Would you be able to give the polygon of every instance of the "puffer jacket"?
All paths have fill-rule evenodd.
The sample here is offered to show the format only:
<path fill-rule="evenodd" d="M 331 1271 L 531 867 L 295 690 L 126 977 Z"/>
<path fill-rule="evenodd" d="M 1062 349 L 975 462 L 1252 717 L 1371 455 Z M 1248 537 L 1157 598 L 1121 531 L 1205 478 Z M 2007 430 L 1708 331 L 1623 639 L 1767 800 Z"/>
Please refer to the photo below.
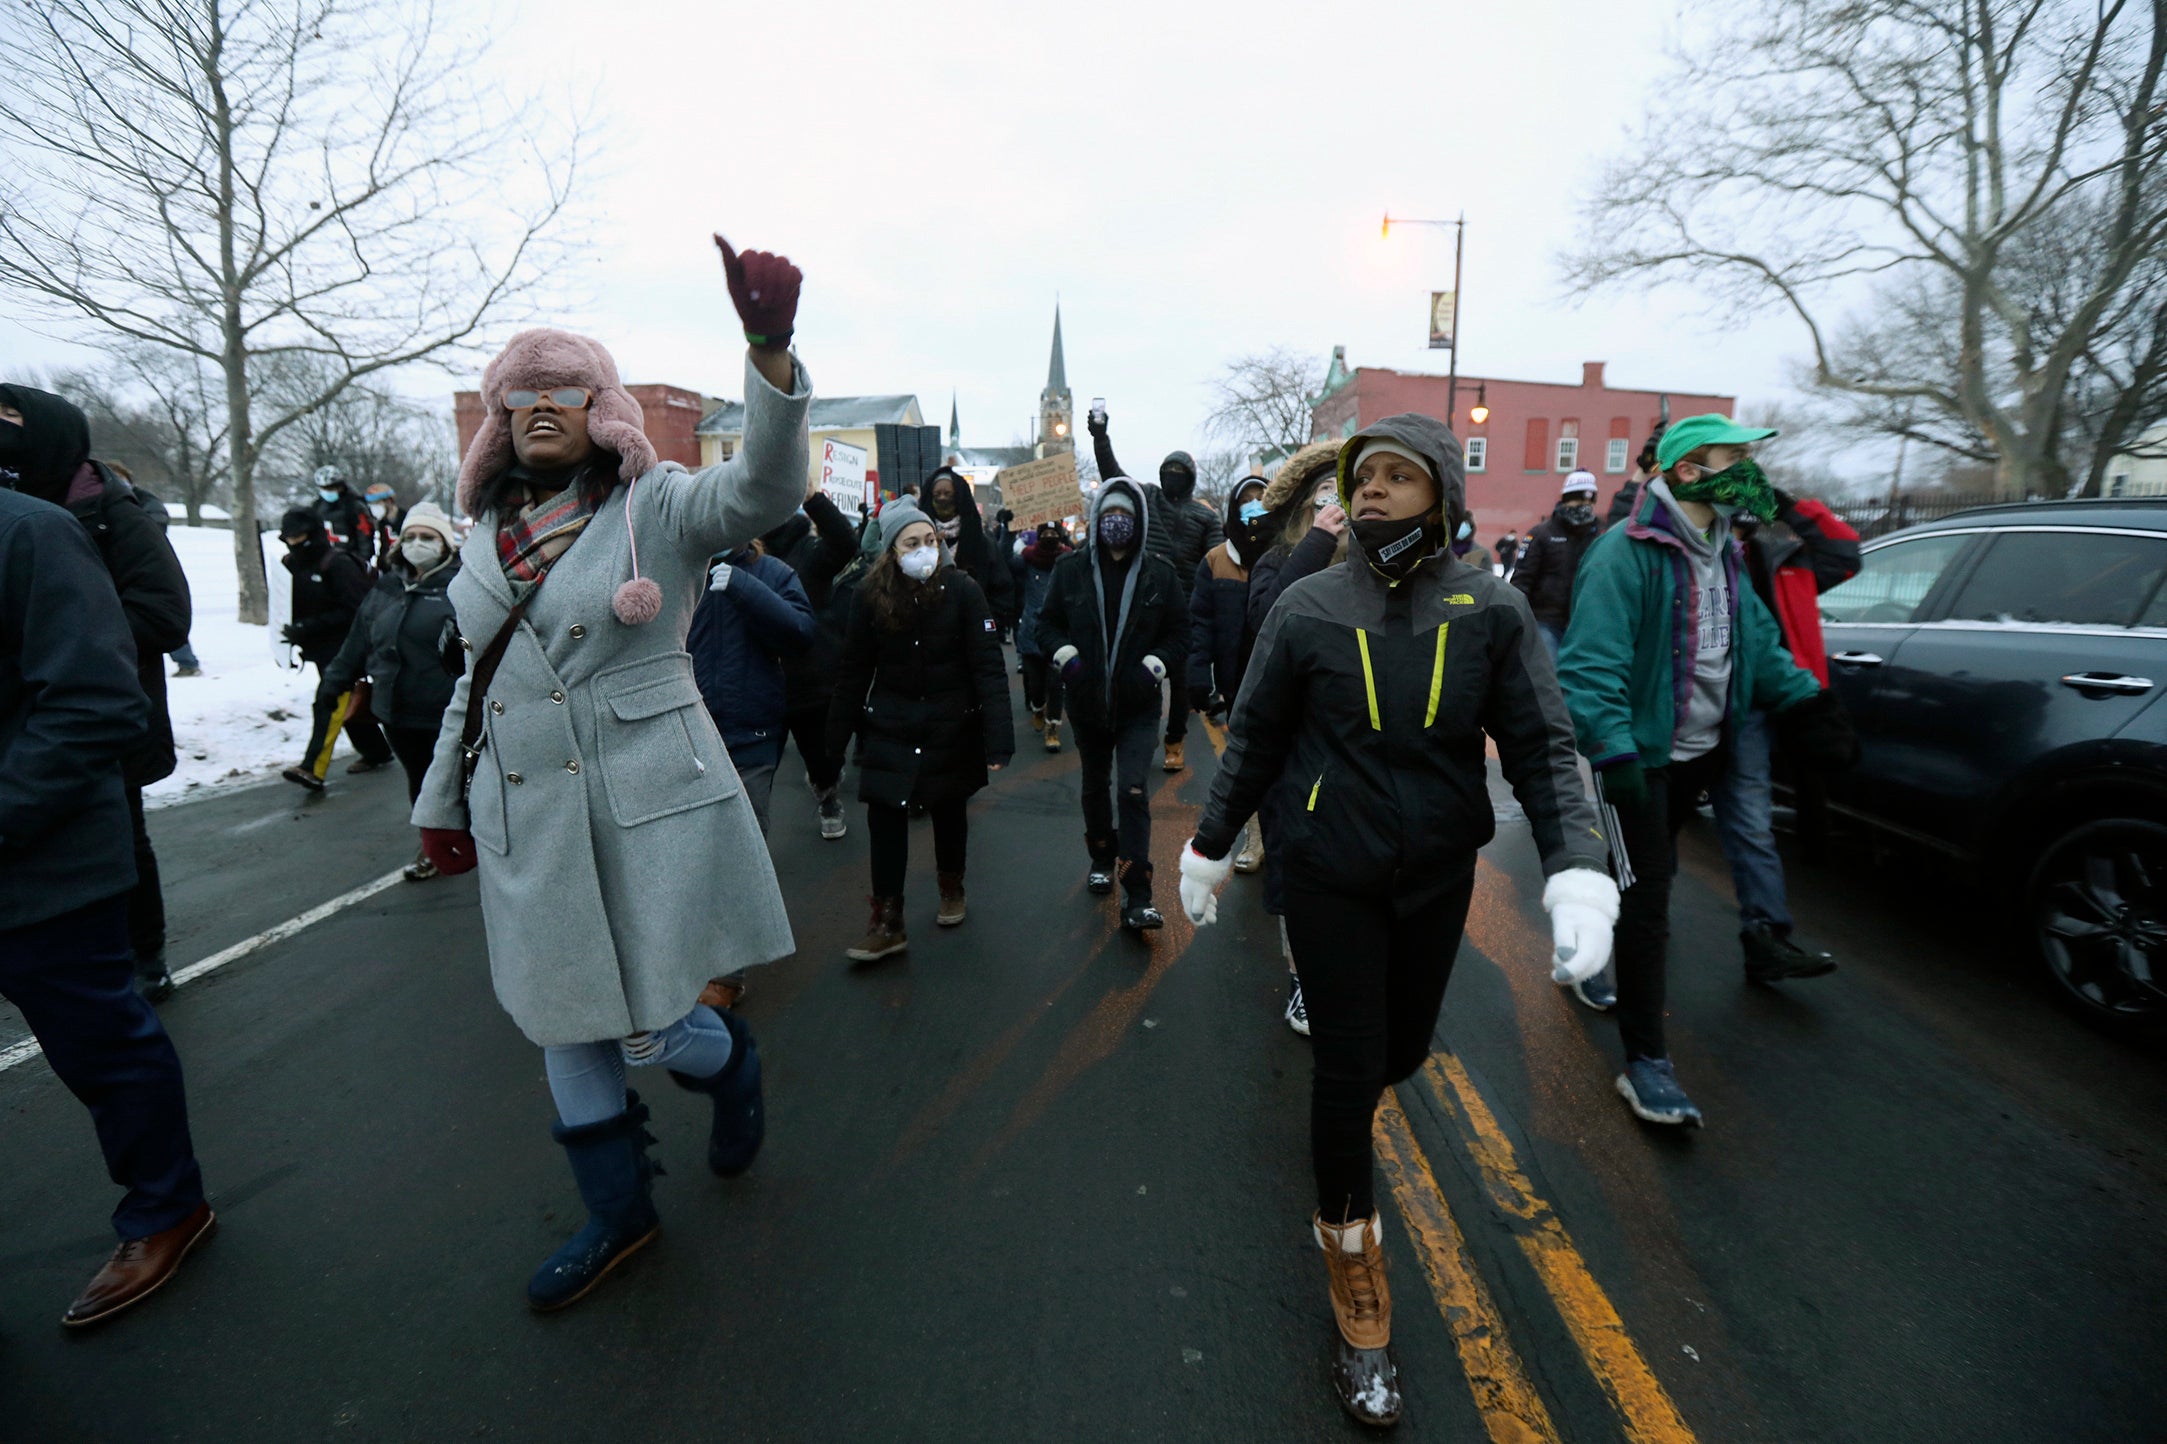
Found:
<path fill-rule="evenodd" d="M 1266 623 L 1237 702 L 1227 749 L 1196 832 L 1195 846 L 1205 857 L 1224 857 L 1267 793 L 1277 794 L 1282 821 L 1277 847 L 1305 886 L 1388 900 L 1402 913 L 1415 910 L 1466 875 L 1496 828 L 1486 780 L 1486 733 L 1496 743 L 1502 769 L 1528 817 L 1545 872 L 1607 867 L 1607 850 L 1580 781 L 1571 724 L 1548 657 L 1524 598 L 1502 580 L 1439 552 L 1402 584 L 1389 586 L 1351 541 L 1348 563 L 1287 588 Z M 1342 495 L 1354 456 L 1371 440 L 1390 440 L 1430 467 L 1442 485 L 1447 516 L 1465 505 L 1460 448 L 1445 427 L 1425 416 L 1385 418 L 1341 447 Z"/>
<path fill-rule="evenodd" d="M 772 765 L 780 760 L 789 706 L 786 660 L 805 655 L 812 646 L 817 629 L 815 614 L 797 574 L 776 556 L 755 554 L 748 548 L 728 558 L 735 570 L 724 592 L 707 591 L 694 611 L 685 649 L 692 655 L 695 682 L 732 758 L 740 766 Z"/>
<path fill-rule="evenodd" d="M 1140 716 L 1159 717 L 1161 707 L 1160 684 L 1142 662 L 1149 655 L 1164 663 L 1178 708 L 1186 697 L 1189 631 L 1187 606 L 1170 564 L 1151 553 L 1147 543 L 1155 522 L 1142 500 L 1143 488 L 1125 477 L 1103 484 L 1093 499 L 1086 547 L 1056 563 L 1038 619 L 1038 645 L 1047 656 L 1066 663 L 1062 653 L 1073 647 L 1077 670 L 1067 681 L 1065 706 L 1072 719 L 1107 731 Z M 1097 540 L 1098 522 L 1108 496 L 1125 491 L 1138 507 L 1142 537 L 1124 565 L 1103 557 Z"/>
<path fill-rule="evenodd" d="M 996 625 L 982 591 L 967 574 L 946 561 L 932 579 L 910 626 L 890 633 L 877 623 L 861 591 L 852 609 L 828 725 L 830 755 L 844 757 L 853 734 L 863 740 L 859 800 L 893 806 L 928 805 L 967 798 L 987 785 L 987 763 L 1007 763 L 1016 751 L 1010 697 Z"/>
<path fill-rule="evenodd" d="M 1570 619 L 1573 583 L 1584 553 L 1602 531 L 1601 523 L 1591 515 L 1587 522 L 1578 526 L 1566 519 L 1562 503 L 1551 516 L 1531 530 L 1517 567 L 1510 580 L 1528 598 L 1535 618 L 1541 623 L 1562 633 Z"/>
<path fill-rule="evenodd" d="M 325 666 L 319 693 L 334 696 L 350 690 L 364 676 L 371 682 L 370 708 L 375 717 L 393 727 L 438 730 L 460 674 L 446 665 L 447 654 L 458 656 L 455 612 L 446 592 L 461 566 L 457 555 L 425 576 L 411 579 L 397 570 L 384 574 L 363 603 L 338 653 Z"/>

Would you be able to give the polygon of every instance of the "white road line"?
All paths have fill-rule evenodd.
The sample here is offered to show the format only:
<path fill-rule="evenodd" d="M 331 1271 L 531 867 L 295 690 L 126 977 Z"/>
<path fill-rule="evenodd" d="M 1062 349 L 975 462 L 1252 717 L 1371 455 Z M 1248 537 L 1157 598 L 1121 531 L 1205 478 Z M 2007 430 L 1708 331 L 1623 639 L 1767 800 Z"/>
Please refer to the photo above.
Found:
<path fill-rule="evenodd" d="M 177 988 L 269 946 L 286 939 L 343 910 L 399 883 L 403 878 L 403 869 L 391 872 L 201 960 L 174 971 L 173 979 Z M 0 1050 L 0 1073 L 42 1053 L 35 1039 L 28 1039 Z"/>

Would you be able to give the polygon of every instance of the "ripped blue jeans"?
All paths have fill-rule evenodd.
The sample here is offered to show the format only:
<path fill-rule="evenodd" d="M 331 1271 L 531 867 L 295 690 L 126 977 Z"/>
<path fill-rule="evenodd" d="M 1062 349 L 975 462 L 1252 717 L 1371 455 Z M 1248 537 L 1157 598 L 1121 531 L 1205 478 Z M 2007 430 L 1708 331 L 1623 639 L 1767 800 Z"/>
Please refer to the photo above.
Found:
<path fill-rule="evenodd" d="M 732 1037 L 718 1012 L 704 1005 L 696 1005 L 689 1014 L 661 1030 L 636 1034 L 626 1039 L 544 1047 L 548 1083 L 561 1121 L 567 1128 L 596 1123 L 618 1116 L 625 1110 L 626 1067 L 660 1065 L 695 1078 L 711 1077 L 726 1066 L 732 1053 Z"/>

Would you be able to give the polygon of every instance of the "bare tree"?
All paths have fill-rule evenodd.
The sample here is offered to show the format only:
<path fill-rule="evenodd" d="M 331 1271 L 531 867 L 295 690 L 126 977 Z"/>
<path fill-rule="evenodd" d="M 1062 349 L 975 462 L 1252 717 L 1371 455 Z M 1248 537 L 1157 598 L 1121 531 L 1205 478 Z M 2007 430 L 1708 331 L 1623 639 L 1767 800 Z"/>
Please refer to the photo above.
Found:
<path fill-rule="evenodd" d="M 380 386 L 356 382 L 304 414 L 265 452 L 261 465 L 282 480 L 289 496 L 303 496 L 317 467 L 336 465 L 356 492 L 381 484 L 389 486 L 403 506 L 424 499 L 445 503 L 456 460 L 456 443 L 448 415 Z M 322 358 L 302 355 L 280 358 L 265 367 L 257 391 L 277 404 L 293 406 L 308 397 L 332 393 L 333 366 Z"/>
<path fill-rule="evenodd" d="M 1246 355 L 1228 362 L 1212 384 L 1212 406 L 1204 426 L 1206 436 L 1240 452 L 1292 452 L 1310 440 L 1313 432 L 1312 403 L 1323 387 L 1325 365 L 1306 352 L 1277 346 L 1268 351 Z"/>
<path fill-rule="evenodd" d="M 0 284 L 47 314 L 211 364 L 223 384 L 241 619 L 266 619 L 254 476 L 278 436 L 361 380 L 466 345 L 485 324 L 522 302 L 548 271 L 548 243 L 565 215 L 582 143 L 576 120 L 560 125 L 477 84 L 479 51 L 440 34 L 427 0 L 1 0 L 11 37 L 8 87 L 0 93 L 0 135 L 12 157 L 0 187 Z M 257 387 L 264 363 L 297 356 L 325 363 L 321 387 L 268 402 Z"/>
<path fill-rule="evenodd" d="M 1609 166 L 1586 208 L 1587 246 L 1566 258 L 1567 277 L 1582 290 L 1620 283 L 1694 282 L 1715 307 L 1777 306 L 1796 317 L 1811 344 L 1810 378 L 1821 391 L 1869 399 L 1922 442 L 1993 462 L 2004 493 L 2067 490 L 2063 414 L 2073 382 L 2112 316 L 2142 288 L 2146 264 L 2167 240 L 2167 105 L 2162 104 L 2167 34 L 2162 5 L 2113 0 L 1784 0 L 1743 8 L 1703 0 L 1628 154 Z M 2078 228 L 2087 260 L 2081 283 L 2053 306 L 2043 306 L 2026 254 L 2046 226 Z M 1842 309 L 1865 296 L 1871 301 L 1845 321 Z"/>

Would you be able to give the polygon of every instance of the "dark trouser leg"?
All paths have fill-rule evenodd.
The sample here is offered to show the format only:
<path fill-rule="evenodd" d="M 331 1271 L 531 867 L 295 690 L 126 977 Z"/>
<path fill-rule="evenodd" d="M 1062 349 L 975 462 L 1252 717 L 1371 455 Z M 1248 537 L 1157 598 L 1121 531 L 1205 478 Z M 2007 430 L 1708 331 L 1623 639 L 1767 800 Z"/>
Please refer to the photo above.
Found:
<path fill-rule="evenodd" d="M 1079 754 L 1083 817 L 1087 847 L 1094 869 L 1112 868 L 1122 842 L 1115 829 L 1112 796 L 1116 735 L 1085 723 L 1080 719 L 1072 719 L 1072 736 Z"/>
<path fill-rule="evenodd" d="M 128 934 L 138 969 L 148 976 L 156 975 L 165 948 L 166 920 L 157 860 L 147 830 L 141 788 L 129 787 L 127 793 L 132 829 L 137 880 L 127 899 Z"/>
<path fill-rule="evenodd" d="M 1165 741 L 1171 745 L 1184 742 L 1188 726 L 1189 709 L 1186 695 L 1175 696 L 1173 689 L 1167 688 Z"/>
<path fill-rule="evenodd" d="M 903 895 L 908 862 L 909 838 L 909 817 L 905 808 L 878 803 L 867 803 L 867 817 L 871 851 L 872 886 L 874 895 L 880 897 L 899 897 Z"/>
<path fill-rule="evenodd" d="M 1061 721 L 1064 704 L 1065 686 L 1061 671 L 1047 664 L 1044 689 L 1046 716 L 1048 721 Z"/>
<path fill-rule="evenodd" d="M 936 867 L 940 874 L 959 877 L 966 872 L 968 848 L 967 800 L 957 800 L 935 804 L 928 809 L 933 827 Z"/>
<path fill-rule="evenodd" d="M 125 895 L 117 895 L 44 922 L 0 932 L 0 992 L 21 1011 L 60 1081 L 91 1111 L 111 1179 L 128 1191 L 112 1218 L 122 1239 L 143 1238 L 180 1224 L 203 1200 L 202 1181 L 190 1138 L 180 1061 L 156 1014 L 135 990 Z"/>
<path fill-rule="evenodd" d="M 1471 895 L 1473 871 L 1411 917 L 1397 918 L 1391 901 L 1289 889 L 1284 920 L 1309 1011 L 1313 1062 L 1311 1134 L 1319 1212 L 1330 1221 L 1370 1216 L 1375 1211 L 1371 1132 L 1376 1105 L 1385 1086 L 1411 1075 L 1427 1057 Z"/>
<path fill-rule="evenodd" d="M 828 755 L 825 731 L 828 713 L 824 705 L 790 711 L 787 717 L 787 727 L 800 752 L 809 781 L 816 790 L 824 792 L 837 786 L 841 770 L 841 758 Z"/>
<path fill-rule="evenodd" d="M 1123 867 L 1124 889 L 1133 896 L 1148 900 L 1151 894 L 1151 818 L 1148 780 L 1154 753 L 1155 718 L 1144 718 L 1122 725 L 1114 738 L 1114 758 L 1118 797 L 1118 855 Z"/>
<path fill-rule="evenodd" d="M 391 761 L 394 754 L 379 723 L 374 717 L 365 715 L 360 717 L 348 717 L 345 726 L 345 733 L 361 757 L 379 764 Z"/>
<path fill-rule="evenodd" d="M 312 729 L 301 766 L 320 781 L 326 777 L 337 737 L 345 725 L 351 704 L 351 692 L 326 695 L 320 691 L 312 706 Z"/>
<path fill-rule="evenodd" d="M 413 727 L 394 724 L 388 731 L 389 743 L 404 772 L 408 787 L 410 804 L 416 799 L 434 755 L 439 733 L 436 727 Z"/>
<path fill-rule="evenodd" d="M 1615 939 L 1618 1022 L 1626 1060 L 1668 1057 L 1663 1025 L 1667 990 L 1668 913 L 1676 864 L 1676 836 L 1701 789 L 1720 777 L 1724 753 L 1717 753 L 1647 773 L 1648 795 L 1644 804 L 1628 807 L 1613 803 L 1630 876 L 1621 879 L 1621 904 Z"/>
<path fill-rule="evenodd" d="M 1042 710 L 1046 703 L 1046 685 L 1050 669 L 1045 657 L 1025 655 L 1019 658 L 1027 707 L 1034 711 Z"/>

